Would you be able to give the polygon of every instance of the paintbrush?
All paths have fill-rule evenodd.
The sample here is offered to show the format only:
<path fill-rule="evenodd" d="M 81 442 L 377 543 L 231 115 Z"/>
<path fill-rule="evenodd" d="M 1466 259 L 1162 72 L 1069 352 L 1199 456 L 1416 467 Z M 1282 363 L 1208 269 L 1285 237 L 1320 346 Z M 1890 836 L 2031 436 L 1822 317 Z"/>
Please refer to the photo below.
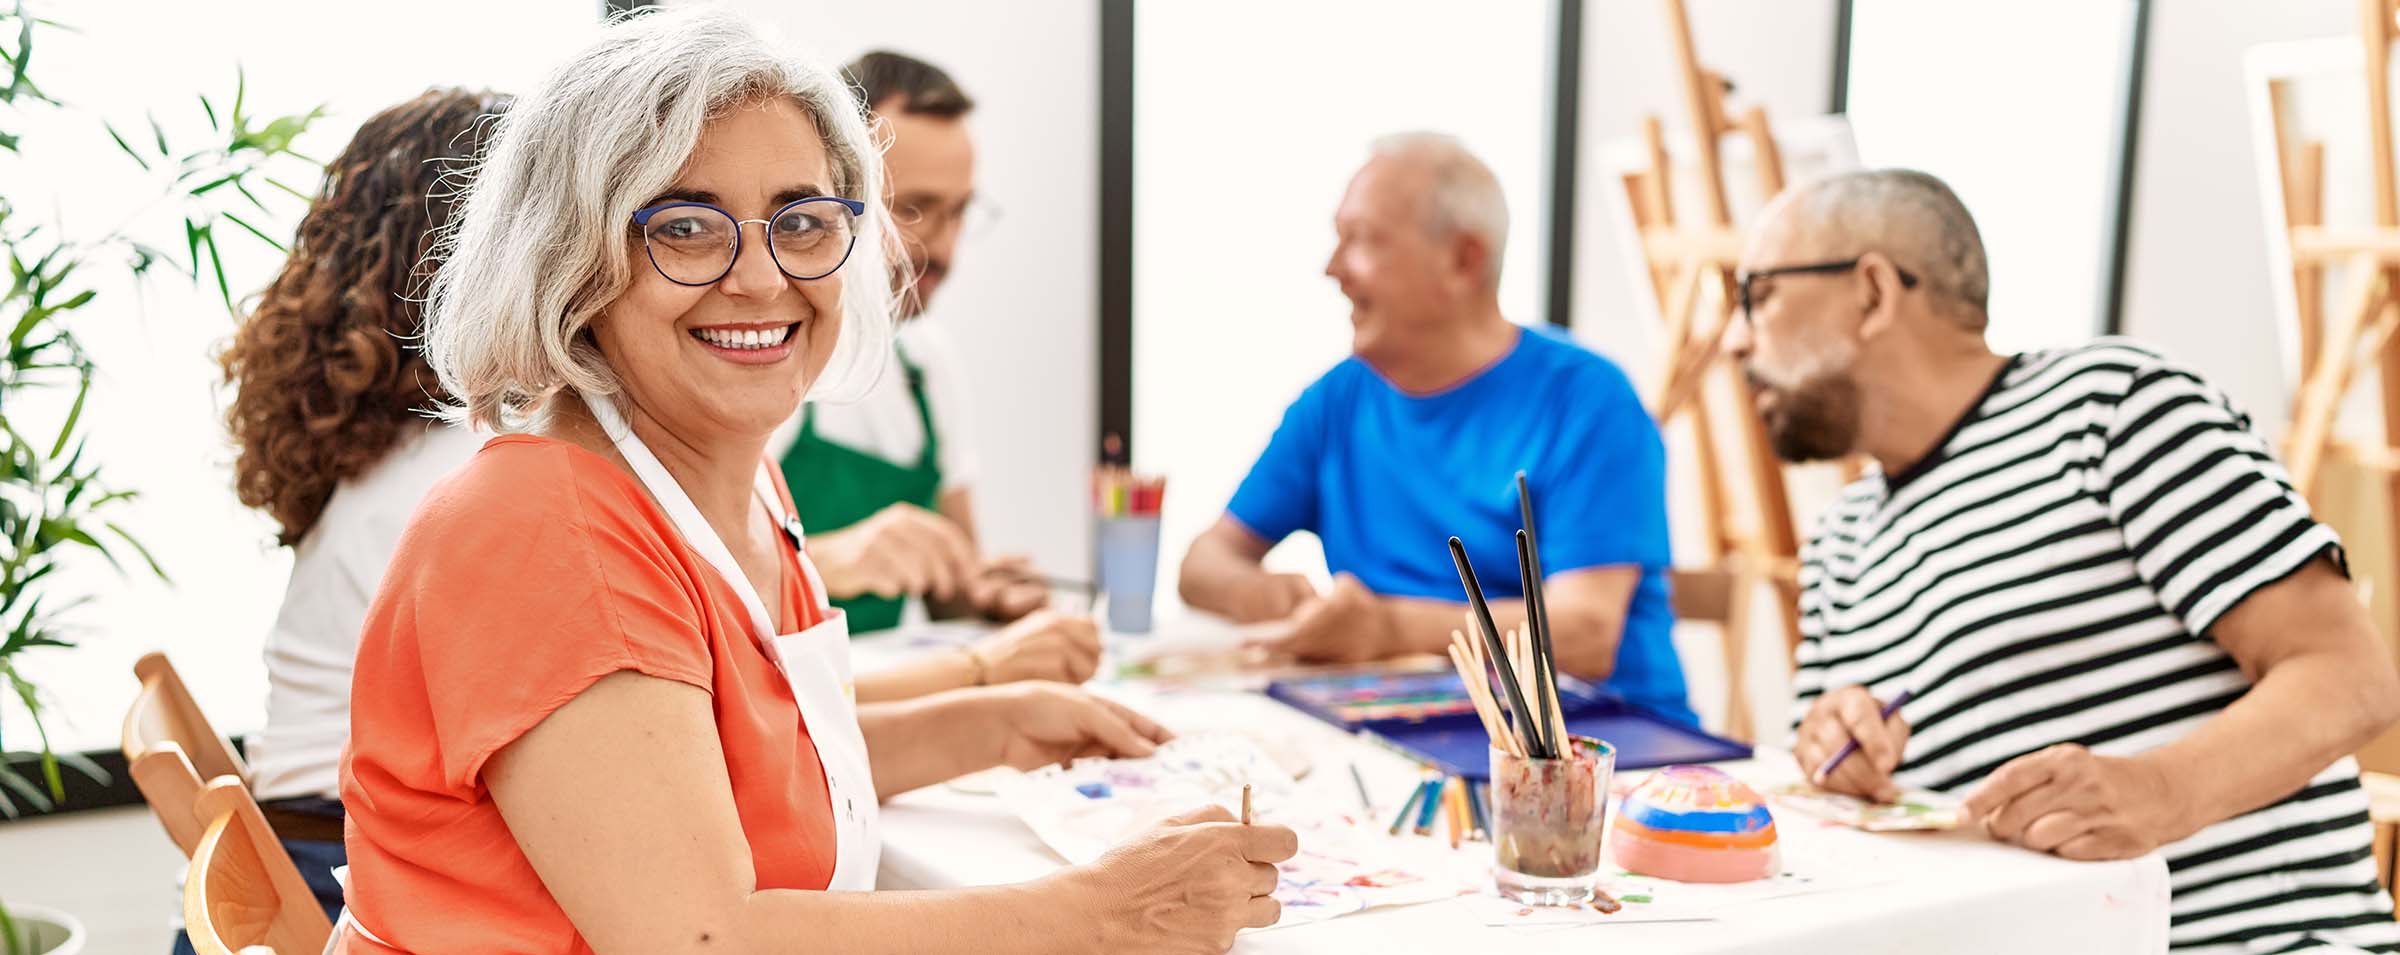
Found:
<path fill-rule="evenodd" d="M 1528 729 L 1526 725 L 1533 715 L 1520 689 L 1520 683 L 1501 643 L 1497 627 L 1460 538 L 1453 536 L 1447 542 L 1488 652 L 1489 661 L 1497 668 L 1509 709 L 1531 755 L 1536 742 L 1547 730 Z"/>
<path fill-rule="evenodd" d="M 1540 664 L 1539 679 L 1548 698 L 1554 700 L 1557 692 L 1554 637 L 1549 623 L 1542 565 L 1538 547 L 1538 532 L 1528 479 L 1525 471 L 1519 470 L 1516 475 L 1523 540 L 1520 547 L 1529 558 L 1530 570 L 1523 582 L 1527 598 L 1528 624 L 1533 630 L 1536 654 Z"/>
<path fill-rule="evenodd" d="M 1539 623 L 1539 580 L 1528 532 L 1520 529 L 1515 536 L 1523 587 L 1532 654 L 1532 679 L 1542 738 L 1542 748 L 1550 753 L 1550 758 L 1555 758 L 1557 740 L 1550 739 L 1553 711 L 1551 689 L 1544 672 L 1542 628 Z"/>

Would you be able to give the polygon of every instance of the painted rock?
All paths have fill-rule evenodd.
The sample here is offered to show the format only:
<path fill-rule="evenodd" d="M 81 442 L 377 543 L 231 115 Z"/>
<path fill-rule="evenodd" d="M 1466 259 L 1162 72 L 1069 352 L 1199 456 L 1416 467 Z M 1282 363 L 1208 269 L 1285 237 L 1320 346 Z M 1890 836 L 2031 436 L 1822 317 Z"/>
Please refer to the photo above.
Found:
<path fill-rule="evenodd" d="M 1767 878 L 1779 871 L 1776 828 L 1765 798 L 1755 789 L 1715 768 L 1704 766 L 1671 766 L 1658 771 L 1624 797 L 1608 840 L 1613 859 L 1626 871 L 1653 877 L 1691 883 L 1731 883 Z"/>

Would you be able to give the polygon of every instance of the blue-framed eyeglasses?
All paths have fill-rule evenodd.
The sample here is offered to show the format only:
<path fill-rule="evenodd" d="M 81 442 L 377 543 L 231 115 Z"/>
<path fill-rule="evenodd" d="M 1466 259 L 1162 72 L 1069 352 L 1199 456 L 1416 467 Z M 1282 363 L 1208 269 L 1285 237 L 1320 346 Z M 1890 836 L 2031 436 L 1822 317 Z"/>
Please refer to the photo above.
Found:
<path fill-rule="evenodd" d="M 838 270 L 852 251 L 858 234 L 857 222 L 867 209 L 862 201 L 838 197 L 812 197 L 790 202 L 766 219 L 742 220 L 717 205 L 692 201 L 667 202 L 635 211 L 631 220 L 643 237 L 648 257 L 662 276 L 682 286 L 707 286 L 724 279 L 739 256 L 743 226 L 754 221 L 765 227 L 771 259 L 787 277 L 804 281 L 822 278 Z"/>

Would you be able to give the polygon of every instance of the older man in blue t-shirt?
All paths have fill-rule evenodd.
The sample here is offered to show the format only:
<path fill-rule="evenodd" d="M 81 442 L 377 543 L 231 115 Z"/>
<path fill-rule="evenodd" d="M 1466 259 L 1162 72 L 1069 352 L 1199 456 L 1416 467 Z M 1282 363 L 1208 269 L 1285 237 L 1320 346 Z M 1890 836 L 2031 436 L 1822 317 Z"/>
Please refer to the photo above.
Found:
<path fill-rule="evenodd" d="M 1561 670 L 1607 685 L 1630 701 L 1693 723 L 1674 649 L 1664 573 L 1670 561 L 1661 437 L 1622 371 L 1553 331 L 1523 328 L 1502 317 L 1497 297 L 1507 212 L 1490 170 L 1449 136 L 1406 134 L 1382 140 L 1349 187 L 1335 218 L 1337 244 L 1326 269 L 1353 305 L 1354 353 L 1300 394 L 1217 524 L 1194 542 L 1181 569 L 1180 591 L 1186 603 L 1246 622 L 1290 618 L 1294 625 L 1275 645 L 1304 659 L 1367 660 L 1414 652 L 1443 652 L 1465 602 L 1445 541 L 1462 537 L 1501 627 L 1522 623 L 1521 584 L 1513 536 L 1520 523 L 1513 475 L 1525 470 L 1533 492 L 1549 614 Z M 1303 529 L 1319 535 L 1335 584 L 1322 595 L 1302 576 L 1266 572 L 1259 561 L 1281 539 Z"/>

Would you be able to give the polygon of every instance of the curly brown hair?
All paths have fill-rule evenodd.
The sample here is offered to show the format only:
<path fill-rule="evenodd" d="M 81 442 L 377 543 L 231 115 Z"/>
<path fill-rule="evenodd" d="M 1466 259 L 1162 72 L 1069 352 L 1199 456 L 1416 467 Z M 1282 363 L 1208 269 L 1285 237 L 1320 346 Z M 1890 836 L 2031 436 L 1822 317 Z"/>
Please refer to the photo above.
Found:
<path fill-rule="evenodd" d="M 242 504 L 265 511 L 281 525 L 279 543 L 293 546 L 315 525 L 336 485 L 379 462 L 410 425 L 421 425 L 443 397 L 437 380 L 410 342 L 420 334 L 422 315 L 415 295 L 431 271 L 426 259 L 435 231 L 446 222 L 460 193 L 457 181 L 509 99 L 489 92 L 436 88 L 370 117 L 326 172 L 321 190 L 302 220 L 287 262 L 219 357 L 226 380 L 237 388 L 225 419 L 237 446 L 234 487 Z"/>

